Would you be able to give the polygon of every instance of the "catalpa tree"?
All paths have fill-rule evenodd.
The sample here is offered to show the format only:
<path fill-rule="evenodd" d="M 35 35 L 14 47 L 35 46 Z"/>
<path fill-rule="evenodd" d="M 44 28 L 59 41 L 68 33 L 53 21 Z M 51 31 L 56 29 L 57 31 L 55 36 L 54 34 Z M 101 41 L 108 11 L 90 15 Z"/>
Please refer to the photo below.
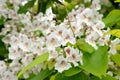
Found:
<path fill-rule="evenodd" d="M 120 80 L 120 51 L 119 53 L 120 47 L 120 15 L 119 4 L 120 0 L 112 1 L 114 0 L 0 0 L 0 80 Z"/>

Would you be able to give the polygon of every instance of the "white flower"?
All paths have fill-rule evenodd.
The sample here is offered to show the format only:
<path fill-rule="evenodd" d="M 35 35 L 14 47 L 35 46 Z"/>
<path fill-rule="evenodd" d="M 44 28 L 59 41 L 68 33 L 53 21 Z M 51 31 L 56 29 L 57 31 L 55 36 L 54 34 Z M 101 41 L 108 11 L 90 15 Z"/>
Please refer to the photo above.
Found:
<path fill-rule="evenodd" d="M 19 44 L 19 46 L 22 50 L 26 52 L 30 52 L 31 51 L 32 43 L 31 45 L 32 41 L 29 39 L 25 39 L 27 40 L 23 39 Z"/>
<path fill-rule="evenodd" d="M 63 32 L 67 30 L 67 28 L 62 24 L 58 25 L 60 26 L 56 26 L 56 31 L 54 31 L 54 33 L 61 42 L 63 37 L 63 35 L 64 37 Z"/>
<path fill-rule="evenodd" d="M 110 48 L 109 53 L 114 54 L 118 53 L 117 52 L 116 49 L 116 45 L 120 43 L 120 39 L 116 38 L 115 40 L 111 41 L 110 46 Z"/>
<path fill-rule="evenodd" d="M 53 20 L 53 19 L 55 16 L 56 15 L 52 13 L 52 8 L 51 7 L 47 9 L 46 12 L 46 19 L 49 20 Z"/>
<path fill-rule="evenodd" d="M 111 76 L 113 76 L 113 73 L 110 71 L 108 71 L 107 74 Z"/>
<path fill-rule="evenodd" d="M 106 35 L 104 36 L 105 35 L 101 36 L 97 42 L 100 46 L 108 45 L 110 40 L 110 35 Z M 107 30 L 102 30 L 103 34 L 104 34 L 110 30 L 108 27 Z"/>
<path fill-rule="evenodd" d="M 84 0 L 85 3 L 88 2 L 92 1 L 90 0 Z"/>
<path fill-rule="evenodd" d="M 66 2 L 63 0 L 62 0 L 58 0 L 62 3 Z"/>
<path fill-rule="evenodd" d="M 63 56 L 59 56 L 57 59 L 57 61 L 55 65 L 55 69 L 59 71 L 58 72 L 62 73 L 64 70 L 67 70 L 73 66 L 69 65 L 71 64 L 67 62 L 67 58 L 66 60 Z"/>
<path fill-rule="evenodd" d="M 26 0 L 24 2 L 23 0 L 21 4 L 24 6 L 28 1 Z"/>
<path fill-rule="evenodd" d="M 18 80 L 17 76 L 15 75 L 10 71 L 5 71 L 2 77 L 2 80 Z"/>
<path fill-rule="evenodd" d="M 22 56 L 22 54 L 20 50 L 19 49 L 19 48 L 14 49 L 13 47 L 9 47 L 9 59 L 20 59 Z"/>
<path fill-rule="evenodd" d="M 25 79 L 29 78 L 29 73 L 30 75 L 31 71 L 26 71 L 23 75 L 23 76 Z"/>
<path fill-rule="evenodd" d="M 58 53 L 56 52 L 55 48 L 50 48 L 48 49 L 49 51 L 49 60 L 53 58 L 57 58 L 58 57 Z"/>
<path fill-rule="evenodd" d="M 95 10 L 100 10 L 101 9 L 100 0 L 93 0 L 92 3 L 91 8 Z"/>
<path fill-rule="evenodd" d="M 2 76 L 3 72 L 5 72 L 7 69 L 6 63 L 4 61 L 0 61 L 0 76 Z"/>
<path fill-rule="evenodd" d="M 51 34 L 47 36 L 46 45 L 48 48 L 51 47 L 56 47 L 60 46 L 60 44 L 58 39 L 56 35 L 51 33 Z"/>
<path fill-rule="evenodd" d="M 19 40 L 16 36 L 11 36 L 11 38 L 10 45 L 15 49 L 17 49 L 19 46 L 20 41 Z"/>
<path fill-rule="evenodd" d="M 39 55 L 42 53 L 42 45 L 41 44 L 43 43 L 39 42 L 35 42 L 32 44 L 32 48 L 31 46 L 32 50 L 31 51 L 36 54 Z"/>
<path fill-rule="evenodd" d="M 96 40 L 100 38 L 99 37 L 98 33 L 90 29 L 90 31 L 89 29 L 86 33 L 86 37 L 85 41 L 89 44 L 96 49 L 98 49 L 97 45 L 96 44 Z"/>
<path fill-rule="evenodd" d="M 114 77 L 118 80 L 120 80 L 120 76 L 118 75 Z"/>
<path fill-rule="evenodd" d="M 93 18 L 94 14 L 92 9 L 88 8 L 87 8 L 83 10 L 80 15 L 81 21 L 87 25 L 87 26 L 91 26 L 95 23 L 93 23 Z"/>
<path fill-rule="evenodd" d="M 103 36 L 104 33 L 103 32 L 101 29 L 102 29 L 106 26 L 105 25 L 102 21 L 99 21 L 98 23 L 93 26 L 92 27 L 93 30 L 97 32 L 100 36 Z"/>
<path fill-rule="evenodd" d="M 66 56 L 70 56 L 72 52 L 72 48 L 68 46 L 69 47 L 65 47 L 65 50 Z"/>
<path fill-rule="evenodd" d="M 26 54 L 22 59 L 21 61 L 24 66 L 26 66 L 31 62 L 33 61 L 33 56 L 34 58 L 33 54 Z"/>
<path fill-rule="evenodd" d="M 17 19 L 18 17 L 18 16 L 17 12 L 13 11 L 14 10 L 9 10 L 8 18 Z"/>
<path fill-rule="evenodd" d="M 7 44 L 10 43 L 10 39 L 12 39 L 10 37 L 12 36 L 10 35 L 6 35 L 2 40 L 3 42 Z"/>
<path fill-rule="evenodd" d="M 107 36 L 104 36 L 100 38 L 99 37 L 98 44 L 102 46 L 107 45 L 108 45 L 108 43 L 110 40 L 110 35 L 105 35 Z"/>
<path fill-rule="evenodd" d="M 65 49 L 66 55 L 66 59 L 67 57 L 68 62 L 70 62 L 74 64 L 74 66 L 78 66 L 78 62 L 81 62 L 79 63 L 83 64 L 82 55 L 81 51 L 80 53 L 78 49 L 75 49 L 71 47 L 66 47 Z"/>
<path fill-rule="evenodd" d="M 17 73 L 20 71 L 21 67 L 21 63 L 20 65 L 19 60 L 15 59 L 11 62 L 13 63 L 10 63 L 9 68 L 13 73 L 17 75 Z"/>
<path fill-rule="evenodd" d="M 64 40 L 65 41 L 60 44 L 64 45 L 68 42 L 73 43 L 71 44 L 75 44 L 76 41 L 72 31 L 69 29 L 68 30 L 64 30 L 63 35 L 62 35 Z"/>
<path fill-rule="evenodd" d="M 11 29 L 11 25 L 7 23 L 4 24 L 5 28 L 2 28 L 2 31 L 0 33 L 2 35 L 6 35 Z M 8 35 L 10 35 L 9 33 Z"/>
<path fill-rule="evenodd" d="M 37 75 L 41 70 L 42 69 L 42 65 L 40 64 L 38 65 L 36 65 L 36 66 L 32 68 L 33 73 Z"/>

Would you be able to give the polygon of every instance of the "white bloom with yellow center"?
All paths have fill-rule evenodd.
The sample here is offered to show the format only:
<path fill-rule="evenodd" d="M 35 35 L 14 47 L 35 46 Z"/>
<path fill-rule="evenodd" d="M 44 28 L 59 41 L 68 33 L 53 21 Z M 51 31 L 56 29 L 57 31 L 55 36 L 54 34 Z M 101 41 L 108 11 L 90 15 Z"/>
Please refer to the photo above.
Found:
<path fill-rule="evenodd" d="M 55 66 L 55 69 L 59 71 L 58 72 L 62 73 L 64 70 L 67 70 L 72 67 L 70 64 L 71 63 L 68 63 L 67 59 L 62 56 L 59 56 L 57 59 Z"/>

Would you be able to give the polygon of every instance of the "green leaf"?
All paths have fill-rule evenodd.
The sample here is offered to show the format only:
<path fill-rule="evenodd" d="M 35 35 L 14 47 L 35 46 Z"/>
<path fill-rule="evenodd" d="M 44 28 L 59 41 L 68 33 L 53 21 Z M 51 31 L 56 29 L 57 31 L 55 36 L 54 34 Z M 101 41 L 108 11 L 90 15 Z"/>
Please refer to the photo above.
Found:
<path fill-rule="evenodd" d="M 55 80 L 55 78 L 57 74 L 53 75 L 50 77 L 50 80 Z"/>
<path fill-rule="evenodd" d="M 37 1 L 34 3 L 33 9 L 34 13 L 38 13 L 39 9 L 38 11 L 39 7 L 39 0 L 35 0 Z"/>
<path fill-rule="evenodd" d="M 48 61 L 48 69 L 50 70 L 54 68 L 54 64 L 56 63 L 55 59 L 50 59 L 52 60 Z"/>
<path fill-rule="evenodd" d="M 81 72 L 82 71 L 81 68 L 77 67 L 72 67 L 74 68 L 70 68 L 70 69 L 63 72 L 63 75 L 66 76 L 72 76 Z"/>
<path fill-rule="evenodd" d="M 49 53 L 45 53 L 39 56 L 33 61 L 24 68 L 19 72 L 18 77 L 20 77 L 25 71 L 30 69 L 34 67 L 34 66 L 43 62 L 47 60 L 49 56 Z"/>
<path fill-rule="evenodd" d="M 90 79 L 89 75 L 84 74 L 86 73 L 81 72 L 75 75 L 71 76 L 68 77 L 63 75 L 64 74 L 59 74 L 55 76 L 55 80 L 90 80 Z"/>
<path fill-rule="evenodd" d="M 120 44 L 118 45 L 116 45 L 116 50 L 120 50 Z"/>
<path fill-rule="evenodd" d="M 41 71 L 39 71 L 41 72 L 37 74 L 34 78 L 30 79 L 31 80 L 43 80 L 47 77 L 52 74 L 53 70 L 46 69 Z"/>
<path fill-rule="evenodd" d="M 40 30 L 35 30 L 34 33 L 34 35 L 41 37 L 45 36 L 44 35 L 42 31 Z"/>
<path fill-rule="evenodd" d="M 101 79 L 99 80 L 116 80 L 114 77 L 107 75 L 105 76 Z"/>
<path fill-rule="evenodd" d="M 120 0 L 116 0 L 115 2 L 120 2 Z"/>
<path fill-rule="evenodd" d="M 36 0 L 31 0 L 27 2 L 24 6 L 20 6 L 20 10 L 19 8 L 18 13 L 26 13 L 27 12 L 29 8 L 33 7 L 34 4 Z"/>
<path fill-rule="evenodd" d="M 105 32 L 105 35 L 110 34 L 119 38 L 120 38 L 120 29 L 115 29 L 110 31 L 109 30 L 106 34 Z"/>
<path fill-rule="evenodd" d="M 4 36 L 0 35 L 0 57 L 1 59 L 4 58 L 2 59 L 7 58 L 8 54 L 8 50 L 6 49 L 5 45 L 1 40 L 1 38 Z"/>
<path fill-rule="evenodd" d="M 4 23 L 5 22 L 3 17 L 0 17 L 0 25 L 3 25 Z"/>
<path fill-rule="evenodd" d="M 111 26 L 115 25 L 115 24 L 120 22 L 120 10 L 119 10 L 115 9 L 117 10 L 113 10 L 107 15 L 108 16 L 104 18 L 103 21 L 107 27 L 111 27 Z"/>
<path fill-rule="evenodd" d="M 90 53 L 92 53 L 96 50 L 94 48 L 83 40 L 81 39 L 79 39 L 79 41 L 78 39 L 75 45 L 75 46 L 84 51 Z"/>
<path fill-rule="evenodd" d="M 114 54 L 116 55 L 112 55 L 111 58 L 113 61 L 114 62 L 119 66 L 120 66 L 120 54 Z"/>
<path fill-rule="evenodd" d="M 106 71 L 108 67 L 108 52 L 107 54 L 108 47 L 104 46 L 101 46 L 97 49 L 99 50 L 96 50 L 93 54 L 89 54 L 85 53 L 83 55 L 83 65 L 81 66 L 80 67 L 90 73 L 91 73 L 96 76 L 101 77 L 101 76 L 106 74 Z"/>
<path fill-rule="evenodd" d="M 4 35 L 0 35 L 0 40 L 4 37 L 6 36 Z"/>
<path fill-rule="evenodd" d="M 5 45 L 2 41 L 2 39 L 4 36 L 5 35 L 0 35 L 0 59 L 2 59 L 7 58 L 8 54 L 8 50 L 7 50 Z"/>
<path fill-rule="evenodd" d="M 14 9 L 14 7 L 12 3 L 9 2 L 11 1 L 6 1 L 7 8 L 12 9 Z"/>
<path fill-rule="evenodd" d="M 98 77 L 93 76 L 92 75 L 91 80 L 116 80 L 114 77 L 107 75 L 105 77 L 104 75 L 101 79 Z"/>

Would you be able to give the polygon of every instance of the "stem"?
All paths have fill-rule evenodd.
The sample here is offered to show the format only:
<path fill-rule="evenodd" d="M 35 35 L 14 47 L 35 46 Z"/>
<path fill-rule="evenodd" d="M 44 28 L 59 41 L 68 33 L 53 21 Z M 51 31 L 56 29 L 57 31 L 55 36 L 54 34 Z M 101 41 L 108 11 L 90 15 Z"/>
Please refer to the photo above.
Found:
<path fill-rule="evenodd" d="M 74 31 L 71 25 L 71 23 L 69 17 L 70 16 L 67 16 L 68 22 L 70 26 L 68 27 L 70 28 L 72 32 L 74 37 L 75 37 Z M 66 11 L 68 15 L 68 11 L 66 5 L 63 4 L 66 10 Z"/>

